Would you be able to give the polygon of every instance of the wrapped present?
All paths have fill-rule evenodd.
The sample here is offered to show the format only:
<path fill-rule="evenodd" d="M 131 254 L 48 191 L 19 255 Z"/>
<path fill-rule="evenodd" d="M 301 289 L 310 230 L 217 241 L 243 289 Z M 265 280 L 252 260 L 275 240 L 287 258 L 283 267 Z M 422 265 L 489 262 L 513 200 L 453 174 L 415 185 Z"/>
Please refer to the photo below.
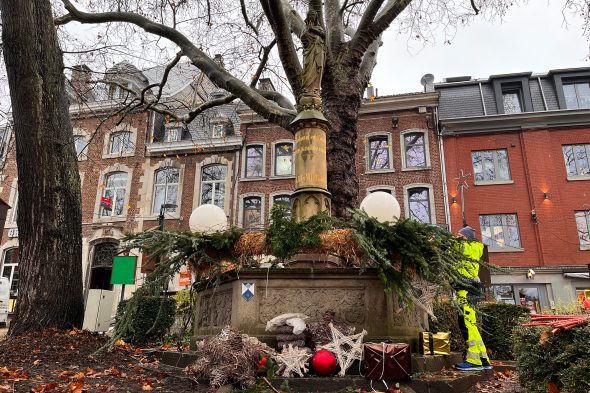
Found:
<path fill-rule="evenodd" d="M 421 354 L 430 355 L 446 355 L 450 354 L 450 332 L 440 332 L 436 333 L 428 332 L 420 332 L 419 339 L 419 348 Z"/>
<path fill-rule="evenodd" d="M 412 368 L 411 365 L 411 354 L 410 345 L 403 343 L 367 343 L 364 345 L 363 358 L 365 377 L 370 380 L 407 380 L 411 379 Z"/>

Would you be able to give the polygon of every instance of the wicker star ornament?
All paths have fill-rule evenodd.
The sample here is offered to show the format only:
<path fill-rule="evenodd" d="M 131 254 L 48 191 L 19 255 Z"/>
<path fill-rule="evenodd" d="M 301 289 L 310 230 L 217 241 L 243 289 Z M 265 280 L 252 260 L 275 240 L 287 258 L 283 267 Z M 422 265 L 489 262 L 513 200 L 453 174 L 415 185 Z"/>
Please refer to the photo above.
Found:
<path fill-rule="evenodd" d="M 307 363 L 312 356 L 306 348 L 302 348 L 294 347 L 290 344 L 284 348 L 282 352 L 272 356 L 279 366 L 278 373 L 284 377 L 292 377 L 297 373 L 301 378 L 308 370 Z"/>
<path fill-rule="evenodd" d="M 363 338 L 367 333 L 366 329 L 359 333 L 347 336 L 341 332 L 330 323 L 329 325 L 332 336 L 332 341 L 325 345 L 319 347 L 319 348 L 328 350 L 334 354 L 340 367 L 339 376 L 344 376 L 347 370 L 355 360 L 361 360 L 363 353 Z"/>

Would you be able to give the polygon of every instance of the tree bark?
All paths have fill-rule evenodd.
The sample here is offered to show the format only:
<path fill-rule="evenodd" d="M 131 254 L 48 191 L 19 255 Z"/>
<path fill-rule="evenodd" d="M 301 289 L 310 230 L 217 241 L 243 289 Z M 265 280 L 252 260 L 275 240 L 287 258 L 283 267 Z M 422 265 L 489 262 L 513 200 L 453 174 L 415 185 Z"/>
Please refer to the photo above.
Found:
<path fill-rule="evenodd" d="M 358 208 L 359 182 L 356 167 L 357 137 L 358 133 L 357 124 L 359 111 L 361 103 L 361 90 L 358 70 L 349 69 L 340 58 L 335 59 L 329 58 L 326 64 L 325 71 L 322 82 L 322 98 L 325 115 L 330 123 L 330 128 L 327 141 L 327 173 L 328 189 L 332 195 L 332 215 L 339 217 L 350 217 L 348 209 Z"/>
<path fill-rule="evenodd" d="M 64 83 L 63 58 L 58 42 L 49 0 L 0 0 L 4 54 L 8 77 L 13 112 L 18 172 L 18 219 L 20 254 L 20 280 L 15 315 L 8 334 L 15 335 L 51 327 L 62 329 L 80 326 L 83 318 L 81 214 L 80 182 Z"/>

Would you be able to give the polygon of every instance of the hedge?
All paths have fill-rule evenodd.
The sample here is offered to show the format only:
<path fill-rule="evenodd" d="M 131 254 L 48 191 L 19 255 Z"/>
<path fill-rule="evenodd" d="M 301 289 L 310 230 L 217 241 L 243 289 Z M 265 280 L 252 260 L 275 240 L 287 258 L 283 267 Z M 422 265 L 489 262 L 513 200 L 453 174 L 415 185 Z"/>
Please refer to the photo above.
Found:
<path fill-rule="evenodd" d="M 590 325 L 551 335 L 547 331 L 551 328 L 529 327 L 519 327 L 514 329 L 513 340 L 514 344 L 513 349 L 516 356 L 520 384 L 530 393 L 543 393 L 548 391 L 548 384 L 553 383 L 562 391 L 570 393 L 586 393 L 590 391 Z M 546 332 L 543 336 L 547 339 L 541 340 L 542 332 Z"/>
<path fill-rule="evenodd" d="M 522 305 L 517 305 L 501 303 L 486 303 L 479 303 L 477 307 L 479 312 L 478 316 L 481 336 L 488 351 L 488 355 L 493 359 L 510 360 L 514 359 L 512 352 L 512 329 L 519 324 L 520 319 L 529 314 L 530 310 Z"/>
<path fill-rule="evenodd" d="M 515 305 L 500 303 L 479 303 L 476 307 L 478 312 L 477 316 L 478 320 L 478 326 L 484 342 L 488 350 L 488 355 L 493 359 L 509 360 L 514 358 L 511 351 L 512 341 L 511 331 L 513 327 L 517 325 L 520 317 L 528 315 L 529 311 L 526 307 L 519 305 Z M 457 352 L 465 352 L 467 348 L 464 340 L 459 329 L 458 318 L 459 313 L 458 306 L 455 302 L 447 301 L 434 304 L 434 313 L 437 318 L 437 322 L 430 320 L 430 330 L 434 332 L 441 331 L 451 331 L 451 350 Z"/>
<path fill-rule="evenodd" d="M 161 340 L 166 334 L 175 321 L 176 301 L 172 298 L 164 298 L 151 296 L 143 298 L 134 312 L 131 319 L 131 323 L 121 328 L 121 338 L 126 342 L 134 344 L 138 344 L 157 341 Z M 119 303 L 116 317 L 116 321 L 119 321 L 125 311 L 126 300 Z"/>

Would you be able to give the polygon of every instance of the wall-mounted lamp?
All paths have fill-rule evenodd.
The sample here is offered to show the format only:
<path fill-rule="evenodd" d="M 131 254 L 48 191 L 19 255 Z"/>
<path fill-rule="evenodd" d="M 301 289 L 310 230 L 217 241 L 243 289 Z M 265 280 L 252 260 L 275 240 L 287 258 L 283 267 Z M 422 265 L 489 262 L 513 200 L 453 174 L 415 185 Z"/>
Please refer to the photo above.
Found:
<path fill-rule="evenodd" d="M 455 196 L 453 196 L 451 200 L 452 204 L 456 204 L 457 202 L 457 197 Z"/>
<path fill-rule="evenodd" d="M 399 124 L 399 117 L 395 115 L 393 115 L 392 118 L 392 127 L 394 128 L 398 128 Z"/>
<path fill-rule="evenodd" d="M 530 268 L 526 274 L 527 279 L 531 279 L 530 280 L 534 279 L 534 277 L 536 273 L 532 268 L 531 269 Z"/>
<path fill-rule="evenodd" d="M 544 192 L 543 195 L 544 200 L 548 200 L 549 198 L 549 192 Z"/>
<path fill-rule="evenodd" d="M 535 209 L 534 209 L 532 210 L 531 211 L 531 218 L 533 222 L 537 222 L 537 214 Z"/>

